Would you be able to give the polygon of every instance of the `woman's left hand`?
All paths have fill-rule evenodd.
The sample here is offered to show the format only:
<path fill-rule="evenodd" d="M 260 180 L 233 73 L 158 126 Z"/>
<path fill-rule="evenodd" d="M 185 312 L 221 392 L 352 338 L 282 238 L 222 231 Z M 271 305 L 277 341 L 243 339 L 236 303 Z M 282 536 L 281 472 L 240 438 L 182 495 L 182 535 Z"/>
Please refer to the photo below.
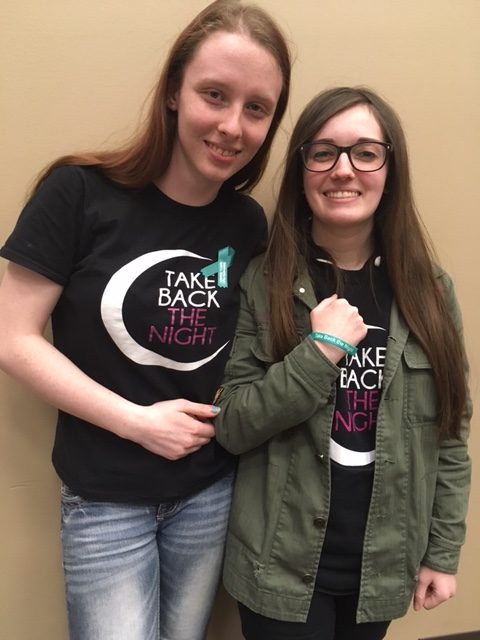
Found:
<path fill-rule="evenodd" d="M 421 566 L 419 572 L 417 585 L 414 596 L 413 607 L 416 612 L 424 608 L 428 610 L 437 606 L 455 595 L 456 589 L 456 576 L 436 571 L 425 566 Z"/>

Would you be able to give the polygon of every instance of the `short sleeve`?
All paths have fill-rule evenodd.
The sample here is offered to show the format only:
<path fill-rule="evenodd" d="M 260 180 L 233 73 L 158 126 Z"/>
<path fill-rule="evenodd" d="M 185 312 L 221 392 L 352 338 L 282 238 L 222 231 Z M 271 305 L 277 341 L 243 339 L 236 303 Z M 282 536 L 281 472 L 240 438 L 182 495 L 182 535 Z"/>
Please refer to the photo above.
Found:
<path fill-rule="evenodd" d="M 63 285 L 67 283 L 76 263 L 85 206 L 85 189 L 84 178 L 79 167 L 63 166 L 54 170 L 42 183 L 37 191 L 28 202 L 22 211 L 14 229 L 0 250 L 0 255 L 5 258 Z"/>

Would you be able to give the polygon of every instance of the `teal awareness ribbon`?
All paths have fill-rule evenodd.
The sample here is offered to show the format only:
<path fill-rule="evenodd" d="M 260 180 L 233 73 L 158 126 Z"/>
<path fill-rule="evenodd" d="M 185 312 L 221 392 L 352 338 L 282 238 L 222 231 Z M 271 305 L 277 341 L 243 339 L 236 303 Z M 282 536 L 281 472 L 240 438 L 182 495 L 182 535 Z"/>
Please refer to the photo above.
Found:
<path fill-rule="evenodd" d="M 218 250 L 217 262 L 211 264 L 199 271 L 206 277 L 213 275 L 217 272 L 217 287 L 224 288 L 228 287 L 228 269 L 231 265 L 236 251 L 231 247 L 226 247 Z"/>

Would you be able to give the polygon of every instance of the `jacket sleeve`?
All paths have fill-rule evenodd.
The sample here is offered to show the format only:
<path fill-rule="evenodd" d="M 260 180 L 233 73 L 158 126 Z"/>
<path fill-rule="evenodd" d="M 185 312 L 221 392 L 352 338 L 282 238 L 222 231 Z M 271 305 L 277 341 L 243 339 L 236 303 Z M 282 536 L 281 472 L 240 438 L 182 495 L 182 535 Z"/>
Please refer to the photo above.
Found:
<path fill-rule="evenodd" d="M 468 397 L 466 407 L 461 420 L 461 439 L 449 439 L 443 442 L 440 447 L 436 488 L 428 546 L 422 564 L 441 572 L 452 574 L 457 572 L 460 550 L 465 538 L 465 522 L 470 486 L 471 464 L 467 449 L 467 442 L 472 409 L 470 397 Z M 446 274 L 442 274 L 441 282 L 447 306 L 451 314 L 460 336 L 463 341 L 463 329 L 461 315 L 451 280 Z M 466 363 L 466 375 L 468 375 L 468 367 Z"/>
<path fill-rule="evenodd" d="M 244 453 L 286 430 L 302 423 L 328 402 L 340 370 L 323 355 L 310 338 L 305 338 L 280 362 L 274 362 L 270 355 L 268 327 L 262 321 L 262 316 L 266 316 L 265 303 L 267 296 L 262 268 L 258 267 L 248 269 L 241 282 L 241 304 L 235 339 L 226 369 L 223 383 L 215 403 L 222 409 L 215 421 L 216 436 L 221 445 L 234 454 Z"/>

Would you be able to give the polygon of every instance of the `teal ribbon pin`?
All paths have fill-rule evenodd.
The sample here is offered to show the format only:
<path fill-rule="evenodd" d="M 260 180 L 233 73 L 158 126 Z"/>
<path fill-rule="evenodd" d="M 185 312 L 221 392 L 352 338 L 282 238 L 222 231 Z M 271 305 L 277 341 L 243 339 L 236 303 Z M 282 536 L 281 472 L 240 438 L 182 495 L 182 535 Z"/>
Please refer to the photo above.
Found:
<path fill-rule="evenodd" d="M 236 251 L 231 247 L 225 247 L 218 251 L 217 261 L 199 271 L 206 277 L 213 275 L 217 272 L 217 287 L 224 288 L 228 287 L 228 269 L 231 265 Z"/>

